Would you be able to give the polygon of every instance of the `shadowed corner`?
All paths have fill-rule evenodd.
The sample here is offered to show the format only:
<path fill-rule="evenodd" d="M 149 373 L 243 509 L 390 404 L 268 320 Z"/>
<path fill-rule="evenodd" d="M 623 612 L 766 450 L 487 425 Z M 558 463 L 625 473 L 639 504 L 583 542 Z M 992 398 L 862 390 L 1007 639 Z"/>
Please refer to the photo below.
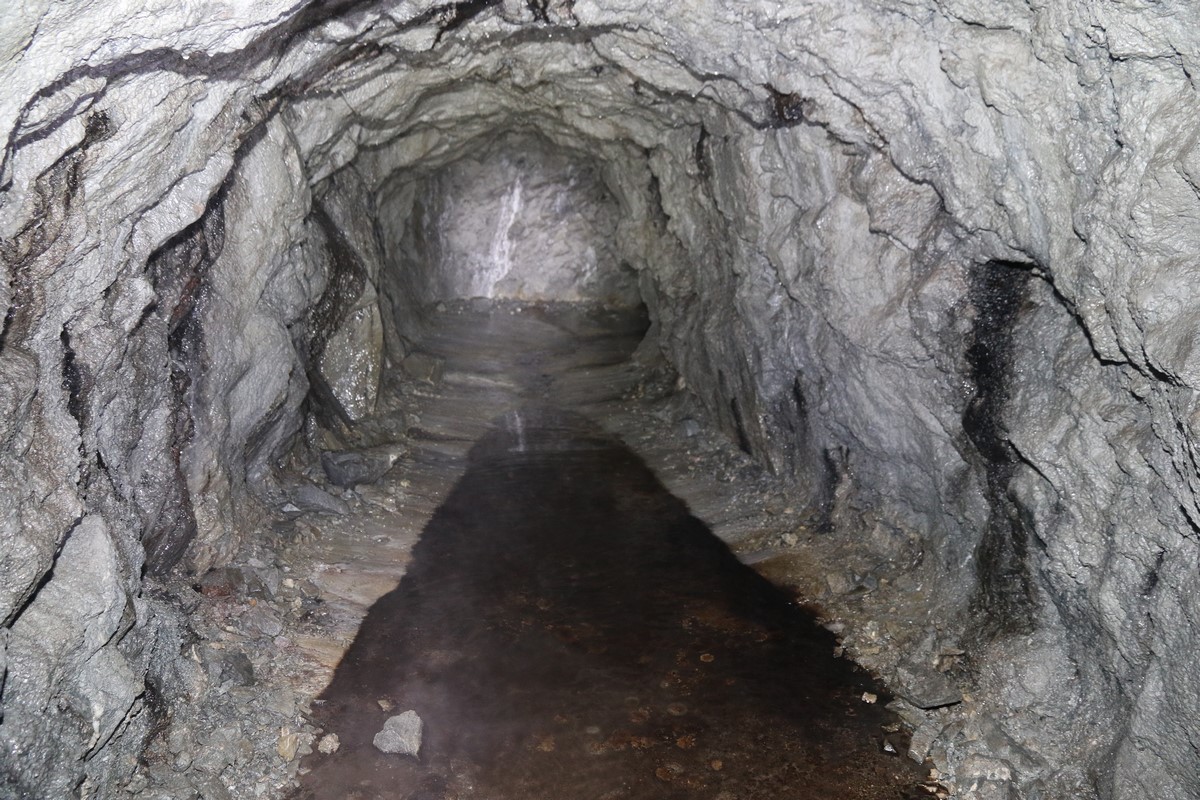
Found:
<path fill-rule="evenodd" d="M 780 590 L 743 564 L 666 489 L 639 457 L 584 416 L 550 407 L 525 407 L 501 416 L 470 451 L 467 470 L 426 526 L 401 584 L 374 604 L 314 711 L 314 722 L 341 741 L 337 752 L 308 755 L 296 800 L 412 798 L 757 798 L 896 798 L 919 781 L 918 767 L 880 750 L 887 712 L 862 702 L 863 692 L 880 693 L 869 677 L 832 655 L 837 642 Z M 426 725 L 418 757 L 384 754 L 371 743 L 389 718 L 412 709 Z"/>

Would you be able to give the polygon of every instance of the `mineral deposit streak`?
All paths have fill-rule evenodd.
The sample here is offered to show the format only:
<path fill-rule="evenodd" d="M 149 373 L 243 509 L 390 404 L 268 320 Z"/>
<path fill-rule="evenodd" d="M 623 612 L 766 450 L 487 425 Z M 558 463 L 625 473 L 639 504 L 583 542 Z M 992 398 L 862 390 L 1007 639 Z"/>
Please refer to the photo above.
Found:
<path fill-rule="evenodd" d="M 833 655 L 836 642 L 783 592 L 737 560 L 684 503 L 669 493 L 636 454 L 581 415 L 549 407 L 528 406 L 502 416 L 470 452 L 466 471 L 424 530 L 403 581 L 374 605 L 314 711 L 317 723 L 340 738 L 338 751 L 309 755 L 298 798 L 556 800 L 562 798 L 885 799 L 919 796 L 920 768 L 887 751 L 888 738 L 897 727 L 880 704 L 886 699 L 870 677 Z M 420 716 L 425 730 L 418 757 L 382 753 L 371 742 L 390 717 L 412 709 Z"/>

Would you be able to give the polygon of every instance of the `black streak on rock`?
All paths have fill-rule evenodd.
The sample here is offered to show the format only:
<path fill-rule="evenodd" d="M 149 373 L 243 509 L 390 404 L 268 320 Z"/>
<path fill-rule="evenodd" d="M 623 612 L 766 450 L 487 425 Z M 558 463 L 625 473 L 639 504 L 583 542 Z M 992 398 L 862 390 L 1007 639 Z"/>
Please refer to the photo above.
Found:
<path fill-rule="evenodd" d="M 710 136 L 705 126 L 702 123 L 694 149 L 694 159 L 699 173 L 702 179 L 706 181 L 711 178 L 711 172 L 706 146 Z"/>
<path fill-rule="evenodd" d="M 1003 413 L 1010 396 L 1008 383 L 1012 365 L 1012 331 L 1026 297 L 1029 273 L 1023 265 L 992 261 L 973 271 L 968 295 L 976 314 L 966 355 L 976 392 L 963 414 L 964 431 L 984 461 L 990 511 L 988 525 L 976 551 L 979 586 L 973 606 L 982 623 L 980 630 L 984 637 L 1023 632 L 1030 628 L 1033 591 L 1028 562 L 1029 531 L 1019 509 L 1008 496 L 1007 488 L 1018 461 L 1004 430 Z"/>
<path fill-rule="evenodd" d="M 534 17 L 535 20 L 542 23 L 549 23 L 548 8 L 548 4 L 549 0 L 526 0 L 527 7 Z"/>
<path fill-rule="evenodd" d="M 733 419 L 739 447 L 742 451 L 748 455 L 753 455 L 753 451 L 737 398 L 731 398 L 730 405 L 731 414 Z"/>
<path fill-rule="evenodd" d="M 225 235 L 224 190 L 212 197 L 200 219 L 165 243 L 148 261 L 147 270 L 157 297 L 154 305 L 166 323 L 173 430 L 170 444 L 173 472 L 157 514 L 148 520 L 142 539 L 146 554 L 145 570 L 148 574 L 161 576 L 169 571 L 180 559 L 195 535 L 196 527 L 193 505 L 181 465 L 182 453 L 194 434 L 194 420 L 190 406 L 191 390 L 201 370 L 200 357 L 203 347 L 203 332 L 198 311 L 204 300 L 206 273 L 223 249 Z"/>
<path fill-rule="evenodd" d="M 86 395 L 90 382 L 85 377 L 83 370 L 77 362 L 75 352 L 71 344 L 71 339 L 68 329 L 65 325 L 60 334 L 60 339 L 63 351 L 62 372 L 62 386 L 67 395 L 67 410 L 79 425 L 82 433 L 85 424 L 86 400 Z"/>
<path fill-rule="evenodd" d="M 349 428 L 354 424 L 319 369 L 321 358 L 329 340 L 351 311 L 366 286 L 367 272 L 345 234 L 319 204 L 315 204 L 311 213 L 312 220 L 323 232 L 331 262 L 330 274 L 325 291 L 314 307 L 309 317 L 306 352 L 302 352 L 310 385 L 309 405 L 319 421 L 328 429 Z"/>

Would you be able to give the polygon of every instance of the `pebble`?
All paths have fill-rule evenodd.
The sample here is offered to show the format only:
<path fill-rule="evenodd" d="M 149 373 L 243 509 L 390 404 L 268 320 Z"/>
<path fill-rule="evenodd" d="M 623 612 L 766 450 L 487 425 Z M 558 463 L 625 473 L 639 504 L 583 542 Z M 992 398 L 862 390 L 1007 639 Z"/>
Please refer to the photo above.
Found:
<path fill-rule="evenodd" d="M 340 740 L 336 733 L 331 733 L 322 737 L 318 743 L 318 751 L 324 754 L 331 754 L 337 752 L 340 746 Z"/>

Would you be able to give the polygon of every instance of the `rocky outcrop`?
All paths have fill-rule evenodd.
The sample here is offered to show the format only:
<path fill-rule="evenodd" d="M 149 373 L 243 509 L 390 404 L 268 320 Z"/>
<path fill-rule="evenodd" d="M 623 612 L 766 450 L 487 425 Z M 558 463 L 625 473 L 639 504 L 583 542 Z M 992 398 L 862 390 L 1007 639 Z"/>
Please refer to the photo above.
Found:
<path fill-rule="evenodd" d="M 1194 134 L 1196 35 L 1186 6 L 1054 3 L 1018 8 L 975 0 L 883 7 L 868 3 L 677 3 L 669 14 L 638 0 L 358 4 L 267 3 L 154 8 L 99 0 L 81 4 L 22 3 L 0 23 L 0 190 L 0 614 L 5 628 L 1 785 L 117 797 L 142 744 L 148 685 L 169 695 L 175 611 L 147 598 L 144 576 L 217 565 L 252 531 L 256 505 L 284 497 L 271 469 L 300 433 L 307 410 L 348 424 L 373 409 L 381 363 L 402 358 L 423 297 L 413 264 L 431 252 L 421 187 L 448 186 L 497 130 L 517 130 L 586 161 L 616 208 L 610 252 L 595 254 L 635 271 L 659 348 L 728 435 L 763 463 L 794 478 L 816 514 L 848 536 L 867 517 L 917 534 L 938 589 L 930 594 L 933 641 L 984 630 L 971 647 L 982 694 L 1012 748 L 1005 769 L 1018 796 L 1186 798 L 1200 793 L 1192 723 L 1200 711 L 1197 636 L 1200 349 L 1192 220 L 1200 209 L 1200 154 Z"/>

